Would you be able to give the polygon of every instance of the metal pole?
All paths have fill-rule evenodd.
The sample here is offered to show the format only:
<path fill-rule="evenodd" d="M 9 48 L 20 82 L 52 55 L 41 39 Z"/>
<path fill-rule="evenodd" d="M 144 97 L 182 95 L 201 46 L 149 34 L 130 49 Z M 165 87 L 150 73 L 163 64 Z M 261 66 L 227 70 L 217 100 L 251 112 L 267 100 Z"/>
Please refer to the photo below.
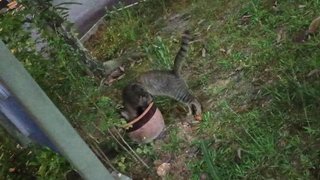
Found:
<path fill-rule="evenodd" d="M 108 180 L 114 179 L 108 171 L 73 128 L 67 120 L 51 101 L 20 63 L 6 47 L 4 43 L 0 39 L 0 81 L 4 83 L 13 94 L 34 118 L 34 120 L 39 126 L 48 136 L 51 141 L 78 171 L 83 178 L 90 180 Z"/>

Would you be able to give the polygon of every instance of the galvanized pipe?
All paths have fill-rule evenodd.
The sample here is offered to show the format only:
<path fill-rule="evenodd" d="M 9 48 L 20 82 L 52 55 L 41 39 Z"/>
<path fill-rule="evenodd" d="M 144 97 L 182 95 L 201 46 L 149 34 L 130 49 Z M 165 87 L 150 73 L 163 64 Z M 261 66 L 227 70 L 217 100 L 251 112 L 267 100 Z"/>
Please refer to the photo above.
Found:
<path fill-rule="evenodd" d="M 20 102 L 33 117 L 35 122 L 47 135 L 52 142 L 77 170 L 83 178 L 90 180 L 103 180 L 114 179 L 112 176 L 73 128 L 67 120 L 47 96 L 22 65 L 7 48 L 4 43 L 0 39 L 0 81 L 5 84 L 8 89 Z"/>

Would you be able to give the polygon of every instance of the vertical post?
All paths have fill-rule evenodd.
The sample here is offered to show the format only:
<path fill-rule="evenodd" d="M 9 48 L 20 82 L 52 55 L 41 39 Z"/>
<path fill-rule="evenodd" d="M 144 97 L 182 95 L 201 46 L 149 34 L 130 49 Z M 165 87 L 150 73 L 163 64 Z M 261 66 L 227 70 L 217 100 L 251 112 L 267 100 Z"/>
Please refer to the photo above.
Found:
<path fill-rule="evenodd" d="M 0 81 L 4 83 L 12 93 L 33 117 L 35 122 L 47 135 L 52 142 L 77 170 L 83 178 L 91 180 L 103 180 L 114 179 L 108 171 L 73 128 L 67 120 L 46 95 L 21 64 L 11 53 L 6 47 L 4 43 L 0 39 Z"/>

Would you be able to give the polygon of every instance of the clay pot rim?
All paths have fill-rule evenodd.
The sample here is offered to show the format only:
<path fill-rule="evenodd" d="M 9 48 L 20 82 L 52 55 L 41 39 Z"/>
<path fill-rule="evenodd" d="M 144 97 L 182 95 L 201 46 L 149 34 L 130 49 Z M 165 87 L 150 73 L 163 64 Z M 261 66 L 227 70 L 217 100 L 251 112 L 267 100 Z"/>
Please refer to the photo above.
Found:
<path fill-rule="evenodd" d="M 133 126 L 133 124 L 134 124 L 140 121 L 151 109 L 154 105 L 154 102 L 151 102 L 142 114 L 141 114 L 137 117 L 126 124 L 125 123 L 124 127 L 128 127 L 126 128 Z M 147 120 L 149 121 L 153 116 L 152 116 Z"/>

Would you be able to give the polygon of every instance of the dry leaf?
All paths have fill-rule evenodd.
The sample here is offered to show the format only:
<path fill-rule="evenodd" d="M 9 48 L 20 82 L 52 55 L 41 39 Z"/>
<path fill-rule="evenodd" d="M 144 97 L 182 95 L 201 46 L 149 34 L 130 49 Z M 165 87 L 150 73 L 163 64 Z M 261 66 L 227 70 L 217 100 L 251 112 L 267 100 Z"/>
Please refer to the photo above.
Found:
<path fill-rule="evenodd" d="M 157 174 L 158 176 L 163 177 L 168 174 L 169 171 L 171 167 L 171 164 L 169 163 L 162 163 L 157 169 Z"/>
<path fill-rule="evenodd" d="M 200 176 L 200 180 L 207 180 L 208 179 L 208 175 L 206 173 L 202 173 Z"/>
<path fill-rule="evenodd" d="M 200 19 L 202 20 L 198 21 L 198 25 L 202 24 L 205 20 L 206 19 Z"/>
<path fill-rule="evenodd" d="M 243 149 L 239 148 L 237 150 L 237 156 L 241 161 L 242 157 L 242 150 Z"/>
<path fill-rule="evenodd" d="M 252 16 L 253 15 L 245 15 L 241 17 L 240 23 L 243 25 L 249 24 L 250 20 Z"/>
<path fill-rule="evenodd" d="M 125 74 L 124 73 L 124 67 L 121 66 L 119 67 L 114 71 L 112 72 L 111 73 L 104 82 L 105 84 L 110 85 L 115 81 L 123 78 Z"/>
<path fill-rule="evenodd" d="M 311 76 L 315 75 L 319 76 L 320 74 L 320 69 L 315 69 L 311 71 L 310 71 L 307 76 L 307 77 L 311 77 Z"/>
<path fill-rule="evenodd" d="M 226 50 L 222 48 L 220 48 L 219 51 L 223 53 L 226 53 Z"/>
<path fill-rule="evenodd" d="M 318 17 L 312 21 L 307 32 L 307 33 L 311 34 L 316 33 L 316 32 L 319 28 L 320 24 L 320 16 Z"/>
<path fill-rule="evenodd" d="M 212 25 L 211 23 L 207 28 L 206 30 L 209 31 L 211 29 Z"/>
<path fill-rule="evenodd" d="M 125 72 L 123 71 L 119 68 L 118 68 L 110 74 L 111 77 L 116 78 L 120 76 Z"/>
<path fill-rule="evenodd" d="M 232 51 L 231 47 L 230 49 L 228 49 L 226 53 L 227 55 L 231 55 Z"/>
<path fill-rule="evenodd" d="M 123 73 L 124 71 L 125 70 L 123 66 L 120 66 L 119 68 Z"/>
<path fill-rule="evenodd" d="M 206 49 L 204 48 L 202 48 L 202 57 L 206 57 Z"/>
<path fill-rule="evenodd" d="M 276 42 L 279 43 L 285 39 L 285 34 L 286 36 L 284 29 L 285 28 L 280 28 L 277 34 L 277 37 Z"/>
<path fill-rule="evenodd" d="M 16 171 L 16 168 L 9 168 L 9 172 L 12 173 Z"/>
<path fill-rule="evenodd" d="M 278 12 L 279 10 L 278 1 L 274 1 L 272 8 L 275 12 Z"/>

